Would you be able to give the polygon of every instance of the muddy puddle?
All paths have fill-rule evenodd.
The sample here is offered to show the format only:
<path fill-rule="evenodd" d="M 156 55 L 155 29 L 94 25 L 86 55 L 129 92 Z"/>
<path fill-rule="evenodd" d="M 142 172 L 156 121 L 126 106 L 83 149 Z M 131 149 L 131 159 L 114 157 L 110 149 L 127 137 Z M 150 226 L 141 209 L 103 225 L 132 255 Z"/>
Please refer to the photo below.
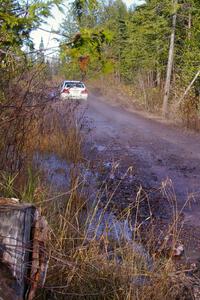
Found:
<path fill-rule="evenodd" d="M 85 163 L 79 163 L 76 167 L 72 164 L 65 161 L 54 154 L 44 155 L 40 153 L 36 153 L 34 159 L 34 164 L 44 175 L 45 182 L 50 186 L 51 190 L 57 193 L 70 192 L 72 172 L 76 169 L 80 184 L 78 188 L 79 194 L 87 199 L 87 208 L 88 214 L 85 226 L 86 240 L 106 238 L 119 244 L 125 241 L 132 244 L 135 248 L 140 247 L 144 251 L 143 247 L 134 242 L 134 220 L 133 215 L 119 217 L 119 210 L 123 211 L 131 204 L 137 193 L 135 189 L 137 178 L 134 172 L 127 172 L 125 177 L 126 170 L 119 164 L 121 163 L 110 160 L 107 154 L 111 151 L 104 145 L 96 143 L 91 146 L 91 151 L 96 153 L 96 156 L 104 157 L 99 170 L 97 166 L 93 168 Z M 167 221 L 169 218 L 166 208 L 160 202 L 161 194 L 155 191 L 148 191 L 148 198 L 152 197 L 153 202 L 152 215 L 158 219 Z M 140 212 L 141 220 L 148 219 L 148 207 L 143 203 Z M 197 257 L 198 253 L 194 252 L 190 245 L 187 245 L 185 251 L 187 259 L 191 257 Z M 138 146 L 131 150 L 134 155 L 142 152 Z M 118 152 L 118 148 L 113 150 Z M 119 185 L 117 189 L 115 187 Z M 110 197 L 112 198 L 110 202 Z"/>
<path fill-rule="evenodd" d="M 106 204 L 102 202 L 105 196 L 105 191 L 99 192 L 99 184 L 98 182 L 100 175 L 97 171 L 91 170 L 84 164 L 81 163 L 76 166 L 76 170 L 78 170 L 78 175 L 80 178 L 80 184 L 79 193 L 87 197 L 87 202 L 89 214 L 86 227 L 87 234 L 86 235 L 88 239 L 99 238 L 105 235 L 108 239 L 117 241 L 124 240 L 129 242 L 132 241 L 134 232 L 133 228 L 133 224 L 131 220 L 127 218 L 118 219 L 111 211 L 105 209 Z M 38 170 L 44 174 L 44 182 L 50 186 L 51 190 L 57 192 L 66 192 L 70 190 L 71 178 L 71 173 L 74 168 L 74 165 L 66 162 L 54 154 L 43 155 L 45 154 L 36 153 L 34 157 L 34 164 Z M 108 178 L 114 180 L 115 176 L 112 171 L 112 162 L 106 161 L 108 162 L 103 163 L 103 167 L 110 173 Z M 106 149 L 100 145 L 95 145 L 95 147 L 100 152 Z M 131 175 L 129 180 L 132 180 Z"/>
<path fill-rule="evenodd" d="M 91 170 L 82 163 L 75 167 L 78 169 L 81 184 L 79 190 L 80 194 L 87 196 L 87 216 L 84 222 L 85 234 L 85 242 L 96 240 L 103 240 L 116 245 L 119 247 L 125 244 L 132 248 L 135 253 L 143 258 L 150 269 L 152 266 L 152 260 L 148 253 L 142 245 L 134 241 L 134 223 L 133 218 L 128 215 L 124 215 L 120 217 L 116 214 L 116 215 L 108 209 L 108 202 L 112 199 L 108 199 L 106 205 L 103 201 L 105 191 L 99 191 L 98 182 L 100 174 Z M 37 153 L 34 158 L 34 162 L 38 169 L 44 173 L 46 183 L 50 185 L 52 190 L 57 192 L 70 191 L 71 171 L 73 170 L 74 166 L 61 159 L 54 154 L 44 155 Z M 112 163 L 108 161 L 103 163 L 103 167 L 111 174 L 107 177 L 110 179 L 115 177 L 114 173 L 111 172 L 112 168 Z M 137 277 L 139 278 L 134 278 L 134 283 L 143 284 L 143 278 Z M 98 147 L 99 151 L 101 152 L 103 148 Z M 120 258 L 116 256 L 116 259 L 120 262 Z"/>

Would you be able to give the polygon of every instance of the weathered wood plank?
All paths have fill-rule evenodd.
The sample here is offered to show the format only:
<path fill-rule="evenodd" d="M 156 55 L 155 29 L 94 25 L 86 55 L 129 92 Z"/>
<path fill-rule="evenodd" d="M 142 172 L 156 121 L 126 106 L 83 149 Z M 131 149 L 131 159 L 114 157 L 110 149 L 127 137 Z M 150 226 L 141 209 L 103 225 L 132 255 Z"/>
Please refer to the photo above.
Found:
<path fill-rule="evenodd" d="M 45 247 L 45 240 L 47 236 L 47 224 L 33 205 L 27 204 L 21 204 L 15 200 L 9 199 L 4 199 L 0 198 L 0 297 L 4 300 L 13 299 L 17 300 L 28 299 L 33 299 L 37 286 L 37 284 L 43 280 L 46 260 Z"/>

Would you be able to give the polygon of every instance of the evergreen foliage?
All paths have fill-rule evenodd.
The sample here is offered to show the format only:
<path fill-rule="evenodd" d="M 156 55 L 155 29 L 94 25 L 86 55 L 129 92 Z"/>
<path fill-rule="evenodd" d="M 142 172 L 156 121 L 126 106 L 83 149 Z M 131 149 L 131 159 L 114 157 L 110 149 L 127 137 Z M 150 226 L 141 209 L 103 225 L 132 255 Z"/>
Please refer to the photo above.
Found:
<path fill-rule="evenodd" d="M 27 63 L 26 58 L 24 54 L 22 46 L 25 46 L 29 49 L 33 49 L 33 43 L 30 37 L 31 31 L 35 29 L 40 25 L 45 22 L 46 18 L 51 15 L 51 9 L 53 5 L 59 6 L 62 0 L 32 0 L 28 1 L 22 0 L 18 1 L 14 0 L 0 0 L 0 77 L 5 79 L 0 82 L 0 94 L 2 94 L 2 89 L 6 89 L 11 78 L 14 78 L 24 67 Z"/>
<path fill-rule="evenodd" d="M 128 9 L 122 0 L 96 1 L 92 1 L 76 0 L 69 12 L 70 18 L 62 24 L 62 32 L 68 35 L 67 41 L 73 41 L 69 46 L 62 48 L 61 53 L 61 57 L 72 66 L 73 63 L 77 66 L 72 68 L 80 73 L 78 66 L 78 57 L 86 55 L 90 56 L 90 62 L 88 66 L 88 76 L 93 76 L 107 72 L 113 72 L 114 76 L 124 83 L 135 84 L 139 76 L 149 88 L 156 88 L 162 91 L 166 80 L 170 42 L 173 15 L 176 14 L 175 39 L 173 51 L 173 68 L 171 76 L 170 93 L 171 98 L 177 88 L 182 91 L 188 86 L 200 68 L 200 2 L 196 0 L 181 0 L 177 1 L 165 0 L 161 1 L 155 0 L 147 0 L 140 5 Z M 199 78 L 197 78 L 190 92 L 197 95 L 199 88 Z M 69 32 L 71 21 L 75 26 L 76 30 Z"/>

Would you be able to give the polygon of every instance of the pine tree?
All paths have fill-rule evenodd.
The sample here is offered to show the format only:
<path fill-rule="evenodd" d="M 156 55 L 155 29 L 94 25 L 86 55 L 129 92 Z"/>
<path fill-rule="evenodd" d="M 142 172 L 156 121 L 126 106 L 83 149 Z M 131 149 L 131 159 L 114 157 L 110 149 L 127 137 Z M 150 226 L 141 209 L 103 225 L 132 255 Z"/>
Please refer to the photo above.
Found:
<path fill-rule="evenodd" d="M 43 63 L 45 62 L 44 48 L 44 44 L 43 37 L 41 37 L 40 44 L 39 43 L 39 48 L 38 59 L 37 57 L 38 61 L 38 62 Z"/>

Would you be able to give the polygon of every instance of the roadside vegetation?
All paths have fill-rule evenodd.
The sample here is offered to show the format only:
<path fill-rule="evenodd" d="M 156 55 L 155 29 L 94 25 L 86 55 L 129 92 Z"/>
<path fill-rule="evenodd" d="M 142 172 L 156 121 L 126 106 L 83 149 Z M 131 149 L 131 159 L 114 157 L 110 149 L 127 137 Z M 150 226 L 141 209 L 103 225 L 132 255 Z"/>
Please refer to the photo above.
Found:
<path fill-rule="evenodd" d="M 92 191 L 88 189 L 88 184 L 82 172 L 83 168 L 89 169 L 90 162 L 84 155 L 85 138 L 84 111 L 77 105 L 70 105 L 57 101 L 56 95 L 50 97 L 49 91 L 56 87 L 58 80 L 64 76 L 89 80 L 97 90 L 110 82 L 111 90 L 117 85 L 129 99 L 128 106 L 137 100 L 140 105 L 149 111 L 160 112 L 163 106 L 163 115 L 181 119 L 189 127 L 199 128 L 199 93 L 198 78 L 199 44 L 199 1 L 189 0 L 185 3 L 173 1 L 147 1 L 142 5 L 128 10 L 122 1 L 74 1 L 69 5 L 67 15 L 60 29 L 61 40 L 58 60 L 50 65 L 45 57 L 44 45 L 41 40 L 40 51 L 35 50 L 30 38 L 30 32 L 40 26 L 50 14 L 53 5 L 60 7 L 61 1 L 31 1 L 27 2 L 11 0 L 5 1 L 0 0 L 0 168 L 0 197 L 16 197 L 22 201 L 31 202 L 39 208 L 47 220 L 50 231 L 48 245 L 49 264 L 44 288 L 39 289 L 36 299 L 159 299 L 195 299 L 199 284 L 199 277 L 191 266 L 177 260 L 176 252 L 180 242 L 181 221 L 176 206 L 175 196 L 170 193 L 168 200 L 170 204 L 169 221 L 162 227 L 158 228 L 153 216 L 145 191 L 140 187 L 132 203 L 122 210 L 112 210 L 110 203 L 114 194 L 118 192 L 118 186 L 109 194 L 109 184 L 107 179 L 92 187 Z M 45 156 L 54 155 L 70 165 L 68 185 L 63 192 L 53 190 L 51 183 L 47 183 L 45 174 L 38 170 L 33 162 L 37 153 Z M 112 233 L 117 231 L 116 222 L 127 224 L 131 232 L 131 238 L 127 239 L 126 232 L 122 230 L 118 239 Z M 99 233 L 103 219 L 109 215 L 113 213 L 115 221 L 106 223 L 104 231 Z M 173 68 L 170 73 L 170 46 L 173 53 Z M 148 207 L 144 219 L 140 215 L 140 209 Z M 109 195 L 103 204 L 101 200 L 104 194 Z M 173 46 L 173 29 L 176 33 L 176 38 Z M 126 180 L 126 173 L 120 181 Z M 90 197 L 95 194 L 92 204 Z M 194 77 L 195 81 L 189 86 Z"/>

